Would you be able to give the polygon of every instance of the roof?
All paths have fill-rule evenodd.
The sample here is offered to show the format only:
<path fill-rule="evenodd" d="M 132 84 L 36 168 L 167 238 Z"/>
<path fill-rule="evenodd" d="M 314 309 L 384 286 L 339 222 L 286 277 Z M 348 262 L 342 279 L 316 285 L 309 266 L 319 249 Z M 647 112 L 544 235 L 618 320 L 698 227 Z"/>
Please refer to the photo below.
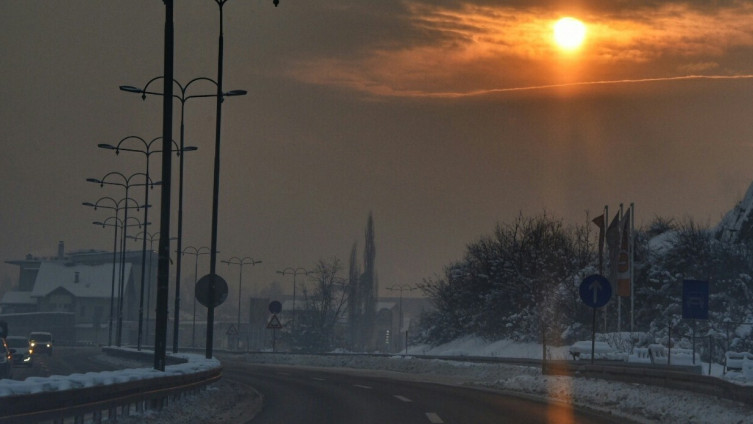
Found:
<path fill-rule="evenodd" d="M 66 290 L 76 297 L 101 298 L 109 298 L 111 294 L 113 263 L 97 265 L 68 264 L 56 262 L 43 262 L 37 275 L 31 297 L 44 297 L 60 287 Z M 131 272 L 132 264 L 125 262 L 125 269 L 126 281 Z M 117 289 L 115 295 L 116 299 L 118 295 Z M 116 279 L 118 277 L 116 268 Z"/>
<path fill-rule="evenodd" d="M 8 305 L 11 304 L 17 305 L 22 304 L 35 305 L 37 301 L 33 299 L 30 291 L 7 291 L 4 295 L 0 301 L 0 304 Z"/>

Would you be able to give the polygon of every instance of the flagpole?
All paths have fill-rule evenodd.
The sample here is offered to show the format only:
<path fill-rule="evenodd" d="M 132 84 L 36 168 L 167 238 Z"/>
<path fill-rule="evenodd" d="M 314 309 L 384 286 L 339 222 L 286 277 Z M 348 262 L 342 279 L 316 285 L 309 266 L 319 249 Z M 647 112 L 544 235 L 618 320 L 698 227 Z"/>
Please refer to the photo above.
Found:
<path fill-rule="evenodd" d="M 605 244 L 608 248 L 606 233 L 607 233 L 606 229 L 610 223 L 608 209 L 609 211 L 608 205 L 604 205 L 604 210 L 605 223 L 604 240 Z M 606 333 L 608 328 L 607 311 L 608 305 L 605 304 L 603 308 L 604 318 L 604 332 Z M 602 275 L 604 275 L 603 270 L 602 271 Z"/>
<path fill-rule="evenodd" d="M 632 336 L 634 329 L 634 227 L 635 215 L 634 204 L 635 203 L 631 202 L 630 207 L 631 219 L 629 243 L 630 273 L 630 331 Z"/>
<path fill-rule="evenodd" d="M 617 301 L 618 299 L 617 324 L 617 334 L 621 333 L 621 297 L 618 292 Z M 619 218 L 618 222 L 620 223 L 619 227 L 620 231 L 619 243 L 621 244 L 623 235 L 622 234 L 623 227 L 622 220 L 624 216 L 623 211 L 623 205 L 624 204 L 620 203 Z M 612 266 L 618 266 L 619 260 L 619 253 L 617 257 L 618 259 L 618 263 Z M 619 273 L 618 276 L 618 282 L 619 280 Z"/>

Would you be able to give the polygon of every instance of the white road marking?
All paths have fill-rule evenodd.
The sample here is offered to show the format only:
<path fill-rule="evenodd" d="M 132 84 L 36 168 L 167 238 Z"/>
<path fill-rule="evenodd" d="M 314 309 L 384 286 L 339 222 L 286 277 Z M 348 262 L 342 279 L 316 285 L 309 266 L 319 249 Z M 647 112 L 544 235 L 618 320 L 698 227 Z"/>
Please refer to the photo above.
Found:
<path fill-rule="evenodd" d="M 436 413 L 432 412 L 427 412 L 425 415 L 431 423 L 436 424 L 444 423 L 444 422 Z"/>
<path fill-rule="evenodd" d="M 364 389 L 372 389 L 372 387 L 370 386 L 356 384 L 355 386 L 354 384 L 354 387 Z"/>
<path fill-rule="evenodd" d="M 394 395 L 394 397 L 403 402 L 412 402 L 412 400 L 406 397 L 399 395 Z"/>
<path fill-rule="evenodd" d="M 326 381 L 326 379 L 325 378 L 317 377 L 312 377 L 313 380 L 318 381 Z"/>

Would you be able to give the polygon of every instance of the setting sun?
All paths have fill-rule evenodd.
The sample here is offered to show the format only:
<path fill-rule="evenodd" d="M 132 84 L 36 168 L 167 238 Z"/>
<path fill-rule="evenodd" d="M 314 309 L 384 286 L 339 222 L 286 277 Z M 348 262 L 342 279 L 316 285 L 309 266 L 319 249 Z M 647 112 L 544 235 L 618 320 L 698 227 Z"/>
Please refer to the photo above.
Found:
<path fill-rule="evenodd" d="M 578 48 L 582 43 L 585 37 L 586 31 L 585 25 L 580 21 L 574 18 L 569 17 L 565 17 L 556 22 L 554 26 L 554 40 L 559 47 L 566 50 L 572 50 Z"/>

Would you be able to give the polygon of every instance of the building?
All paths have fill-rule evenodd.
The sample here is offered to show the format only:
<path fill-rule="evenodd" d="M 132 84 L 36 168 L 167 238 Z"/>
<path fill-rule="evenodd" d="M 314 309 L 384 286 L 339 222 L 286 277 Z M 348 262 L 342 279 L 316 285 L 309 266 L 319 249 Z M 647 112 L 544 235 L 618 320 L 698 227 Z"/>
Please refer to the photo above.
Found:
<path fill-rule="evenodd" d="M 5 262 L 19 266 L 19 279 L 16 289 L 5 293 L 0 302 L 0 320 L 8 321 L 10 334 L 24 335 L 31 331 L 51 331 L 59 344 L 85 343 L 104 344 L 117 344 L 118 334 L 123 345 L 136 344 L 138 335 L 139 306 L 141 302 L 141 275 L 142 251 L 127 251 L 123 254 L 103 251 L 88 250 L 65 254 L 63 241 L 58 244 L 58 255 L 50 258 L 40 258 L 27 255 L 25 259 Z M 149 310 L 148 301 L 155 298 L 157 261 L 155 252 L 148 252 L 144 279 L 145 289 L 144 310 Z M 73 328 L 60 327 L 64 324 Z"/>

